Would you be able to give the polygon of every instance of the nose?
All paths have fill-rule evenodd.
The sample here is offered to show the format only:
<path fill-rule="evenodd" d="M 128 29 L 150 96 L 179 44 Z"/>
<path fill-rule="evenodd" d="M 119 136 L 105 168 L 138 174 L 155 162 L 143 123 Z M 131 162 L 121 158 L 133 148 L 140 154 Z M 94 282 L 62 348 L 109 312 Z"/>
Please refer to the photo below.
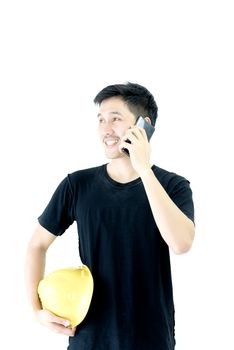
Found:
<path fill-rule="evenodd" d="M 107 135 L 111 135 L 113 133 L 112 124 L 110 122 L 106 122 L 106 124 L 105 122 L 103 126 L 102 124 L 102 128 L 103 134 Z"/>

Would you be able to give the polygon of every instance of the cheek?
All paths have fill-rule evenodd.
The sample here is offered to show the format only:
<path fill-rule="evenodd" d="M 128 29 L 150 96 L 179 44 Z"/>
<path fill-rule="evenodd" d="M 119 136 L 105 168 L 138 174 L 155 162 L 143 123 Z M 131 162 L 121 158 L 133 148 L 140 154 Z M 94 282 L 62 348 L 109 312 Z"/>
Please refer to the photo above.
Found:
<path fill-rule="evenodd" d="M 96 133 L 99 139 L 102 140 L 104 135 L 103 136 L 103 132 L 99 126 L 96 131 Z"/>
<path fill-rule="evenodd" d="M 123 137 L 131 126 L 132 125 L 128 125 L 123 127 L 122 127 L 120 131 L 119 129 L 119 136 L 122 137 Z"/>

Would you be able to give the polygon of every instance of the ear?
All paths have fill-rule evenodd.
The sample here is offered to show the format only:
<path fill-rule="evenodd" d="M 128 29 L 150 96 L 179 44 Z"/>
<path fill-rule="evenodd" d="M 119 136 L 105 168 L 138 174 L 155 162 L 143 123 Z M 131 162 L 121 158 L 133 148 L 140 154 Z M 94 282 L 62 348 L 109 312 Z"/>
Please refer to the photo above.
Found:
<path fill-rule="evenodd" d="M 151 121 L 152 120 L 148 117 L 143 118 L 146 119 L 144 120 L 150 124 L 152 124 Z"/>

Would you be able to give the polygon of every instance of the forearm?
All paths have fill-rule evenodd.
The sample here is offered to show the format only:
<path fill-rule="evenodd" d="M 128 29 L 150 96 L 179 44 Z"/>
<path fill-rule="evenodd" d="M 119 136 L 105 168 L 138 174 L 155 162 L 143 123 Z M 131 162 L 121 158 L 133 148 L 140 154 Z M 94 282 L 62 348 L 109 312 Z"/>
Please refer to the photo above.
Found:
<path fill-rule="evenodd" d="M 29 300 L 33 310 L 36 311 L 41 309 L 42 308 L 38 295 L 37 289 L 39 281 L 43 278 L 44 274 L 45 266 L 45 259 L 46 253 L 44 249 L 37 247 L 35 247 L 29 244 L 26 257 L 25 271 L 26 287 L 28 295 Z"/>
<path fill-rule="evenodd" d="M 150 168 L 143 171 L 140 175 L 142 179 L 144 186 L 151 208 L 155 221 L 163 238 L 170 248 L 177 254 L 185 253 L 189 250 L 192 244 L 194 236 L 194 225 L 190 219 L 182 212 L 170 198 L 160 183 L 155 176 L 152 170 Z"/>

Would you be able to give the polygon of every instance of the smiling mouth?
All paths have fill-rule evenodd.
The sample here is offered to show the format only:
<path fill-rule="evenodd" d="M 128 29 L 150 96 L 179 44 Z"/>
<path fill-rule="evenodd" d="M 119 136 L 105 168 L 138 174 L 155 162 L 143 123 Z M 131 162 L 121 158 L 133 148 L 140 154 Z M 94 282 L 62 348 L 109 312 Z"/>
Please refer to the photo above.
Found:
<path fill-rule="evenodd" d="M 112 146 L 116 145 L 119 141 L 119 138 L 108 138 L 104 139 L 104 142 L 106 146 Z"/>

